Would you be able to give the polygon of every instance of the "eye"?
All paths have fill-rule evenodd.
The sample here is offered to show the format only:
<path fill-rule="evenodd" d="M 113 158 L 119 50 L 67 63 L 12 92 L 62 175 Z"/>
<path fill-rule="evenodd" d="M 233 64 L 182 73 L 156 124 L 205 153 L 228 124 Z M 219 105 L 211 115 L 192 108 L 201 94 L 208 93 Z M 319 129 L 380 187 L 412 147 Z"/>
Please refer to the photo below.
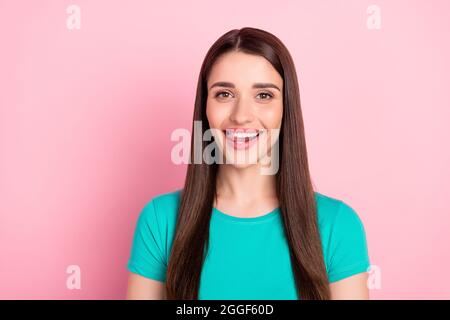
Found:
<path fill-rule="evenodd" d="M 267 92 L 262 92 L 260 93 L 256 96 L 260 96 L 261 98 L 261 100 L 269 100 L 274 97 L 273 96 L 273 95 Z"/>
<path fill-rule="evenodd" d="M 226 91 L 220 91 L 215 94 L 216 99 L 218 97 L 223 98 L 227 98 L 232 95 L 231 94 L 231 93 Z"/>

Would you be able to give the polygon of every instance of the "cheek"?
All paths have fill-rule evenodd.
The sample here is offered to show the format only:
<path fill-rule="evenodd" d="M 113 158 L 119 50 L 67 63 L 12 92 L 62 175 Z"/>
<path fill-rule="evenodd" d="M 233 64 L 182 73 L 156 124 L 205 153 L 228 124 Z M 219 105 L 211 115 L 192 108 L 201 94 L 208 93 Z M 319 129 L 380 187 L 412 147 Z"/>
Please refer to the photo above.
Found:
<path fill-rule="evenodd" d="M 266 109 L 263 109 L 260 113 L 260 118 L 261 120 L 267 128 L 280 128 L 283 114 L 283 108 L 282 104 L 280 105 L 278 105 L 278 104 Z"/>
<path fill-rule="evenodd" d="M 208 102 L 206 108 L 206 113 L 209 124 L 211 128 L 219 128 L 228 116 L 228 112 L 226 107 L 225 106 L 221 106 L 213 103 Z"/>

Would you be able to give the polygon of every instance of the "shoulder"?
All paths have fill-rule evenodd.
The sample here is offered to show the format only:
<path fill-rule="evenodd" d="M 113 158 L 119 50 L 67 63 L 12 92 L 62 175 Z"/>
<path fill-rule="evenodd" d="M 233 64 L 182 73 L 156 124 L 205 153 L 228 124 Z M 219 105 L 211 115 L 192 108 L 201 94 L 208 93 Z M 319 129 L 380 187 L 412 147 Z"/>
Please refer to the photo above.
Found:
<path fill-rule="evenodd" d="M 321 194 L 316 192 L 317 210 L 320 235 L 322 241 L 324 257 L 330 282 L 337 281 L 354 274 L 366 271 L 370 264 L 365 229 L 362 221 L 359 215 L 352 206 L 342 200 Z"/>
<path fill-rule="evenodd" d="M 178 189 L 173 191 L 165 193 L 158 194 L 156 195 L 152 198 L 150 200 L 146 205 L 154 205 L 156 211 L 173 211 L 178 209 L 180 200 L 181 198 L 181 193 L 182 189 Z"/>
<path fill-rule="evenodd" d="M 329 196 L 323 194 L 315 191 L 315 196 L 317 208 L 318 221 L 321 228 L 328 229 L 339 227 L 362 227 L 362 221 L 359 215 L 353 207 L 349 204 L 346 201 Z"/>
<path fill-rule="evenodd" d="M 181 188 L 173 191 L 165 193 L 161 193 L 154 196 L 147 200 L 142 209 L 140 215 L 140 220 L 144 221 L 151 224 L 156 224 L 162 228 L 167 230 L 167 227 L 175 226 L 180 201 L 181 197 Z"/>
<path fill-rule="evenodd" d="M 128 264 L 128 270 L 149 278 L 161 281 L 165 281 L 165 270 L 170 254 L 170 250 L 176 225 L 176 218 L 178 210 L 178 205 L 180 197 L 180 190 L 176 190 L 171 192 L 159 194 L 147 200 L 142 207 L 136 224 L 130 258 Z"/>
<path fill-rule="evenodd" d="M 340 199 L 335 198 L 316 192 L 315 194 L 317 206 L 317 216 L 320 235 L 323 243 L 324 251 L 329 253 L 338 247 L 349 246 L 364 246 L 366 241 L 366 234 L 363 222 L 360 216 L 354 208 L 346 202 Z"/>
<path fill-rule="evenodd" d="M 137 220 L 135 236 L 136 240 L 135 251 L 146 247 L 146 250 L 153 248 L 154 252 L 158 252 L 161 257 L 161 261 L 167 261 L 173 241 L 173 237 L 175 233 L 178 211 L 181 195 L 181 189 L 170 192 L 158 194 L 150 198 L 143 206 Z M 146 243 L 142 247 L 139 243 Z"/>

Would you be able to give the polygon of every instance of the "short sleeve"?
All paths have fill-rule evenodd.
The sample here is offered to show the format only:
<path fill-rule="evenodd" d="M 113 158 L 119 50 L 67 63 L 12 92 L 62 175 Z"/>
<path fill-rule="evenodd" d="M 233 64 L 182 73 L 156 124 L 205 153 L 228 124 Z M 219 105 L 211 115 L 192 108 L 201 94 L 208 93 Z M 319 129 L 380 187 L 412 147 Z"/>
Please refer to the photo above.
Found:
<path fill-rule="evenodd" d="M 329 282 L 335 282 L 359 273 L 368 272 L 370 265 L 365 230 L 362 222 L 355 210 L 341 200 L 340 202 L 337 215 L 332 228 L 330 245 L 331 252 L 328 269 L 328 274 Z"/>
<path fill-rule="evenodd" d="M 161 232 L 160 223 L 155 209 L 154 198 L 151 201 L 147 203 L 141 211 L 136 224 L 134 234 L 130 255 L 127 267 L 129 271 L 154 280 L 164 282 L 166 277 L 166 268 L 167 270 L 166 260 L 164 252 L 163 239 Z"/>

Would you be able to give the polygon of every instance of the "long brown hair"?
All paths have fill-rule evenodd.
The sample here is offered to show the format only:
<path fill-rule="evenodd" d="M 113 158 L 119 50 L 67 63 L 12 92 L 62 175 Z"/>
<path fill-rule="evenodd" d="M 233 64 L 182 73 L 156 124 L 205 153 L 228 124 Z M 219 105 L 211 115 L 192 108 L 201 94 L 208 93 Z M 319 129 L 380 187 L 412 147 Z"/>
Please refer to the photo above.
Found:
<path fill-rule="evenodd" d="M 267 59 L 283 78 L 283 98 L 284 106 L 279 138 L 279 168 L 276 174 L 276 189 L 286 237 L 288 242 L 298 297 L 302 299 L 331 299 L 318 226 L 315 197 L 309 171 L 303 122 L 297 76 L 293 60 L 284 44 L 274 35 L 260 29 L 247 27 L 229 31 L 219 38 L 208 51 L 202 64 L 198 80 L 193 120 L 202 122 L 202 133 L 210 127 L 206 116 L 207 80 L 213 64 L 220 55 L 233 50 L 261 56 Z M 184 186 L 181 195 L 175 234 L 172 246 L 166 277 L 167 299 L 198 299 L 201 270 L 208 247 L 210 222 L 216 190 L 216 180 L 218 164 L 194 163 L 194 133 L 191 142 L 191 153 Z M 202 140 L 202 151 L 207 145 L 207 141 Z"/>

